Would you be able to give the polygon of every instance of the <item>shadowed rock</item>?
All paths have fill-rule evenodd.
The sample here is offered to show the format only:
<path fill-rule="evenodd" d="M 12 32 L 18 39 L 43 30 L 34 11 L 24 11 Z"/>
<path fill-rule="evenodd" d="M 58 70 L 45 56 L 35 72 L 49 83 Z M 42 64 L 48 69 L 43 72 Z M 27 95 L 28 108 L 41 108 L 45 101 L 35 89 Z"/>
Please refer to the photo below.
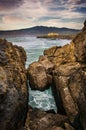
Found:
<path fill-rule="evenodd" d="M 74 52 L 76 59 L 78 62 L 86 63 L 86 22 L 85 20 L 83 31 L 80 33 L 73 39 L 75 51 Z"/>
<path fill-rule="evenodd" d="M 65 130 L 75 130 L 72 126 L 67 123 L 65 123 Z"/>
<path fill-rule="evenodd" d="M 50 113 L 44 112 L 42 110 L 36 109 L 30 109 L 29 113 L 30 111 L 30 129 L 33 130 L 62 130 L 64 129 L 60 128 L 64 126 L 64 122 L 68 122 L 68 121 L 67 117 L 62 115 Z"/>
<path fill-rule="evenodd" d="M 28 100 L 27 102 L 28 97 L 27 90 L 27 79 L 25 69 L 26 54 L 23 48 L 22 47 L 14 46 L 10 43 L 3 39 L 0 39 L 0 130 L 17 130 L 21 128 L 24 124 L 26 116 L 27 110 Z"/>

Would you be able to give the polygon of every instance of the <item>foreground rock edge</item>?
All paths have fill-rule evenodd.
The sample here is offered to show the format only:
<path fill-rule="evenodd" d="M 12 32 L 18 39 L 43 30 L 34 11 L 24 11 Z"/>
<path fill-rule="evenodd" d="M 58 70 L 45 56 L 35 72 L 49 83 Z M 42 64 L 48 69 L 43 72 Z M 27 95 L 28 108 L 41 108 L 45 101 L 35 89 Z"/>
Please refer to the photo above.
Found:
<path fill-rule="evenodd" d="M 27 79 L 25 67 L 26 58 L 26 54 L 23 48 L 16 46 L 11 44 L 13 43 L 8 42 L 4 39 L 0 39 L 0 130 L 18 130 L 22 128 L 24 126 L 26 118 L 28 106 L 28 92 Z"/>

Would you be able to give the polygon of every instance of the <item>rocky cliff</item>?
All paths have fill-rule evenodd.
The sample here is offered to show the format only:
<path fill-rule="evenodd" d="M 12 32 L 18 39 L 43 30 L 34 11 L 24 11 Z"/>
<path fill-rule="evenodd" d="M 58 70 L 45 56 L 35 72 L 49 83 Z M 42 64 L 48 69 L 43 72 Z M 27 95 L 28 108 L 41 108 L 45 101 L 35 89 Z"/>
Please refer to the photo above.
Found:
<path fill-rule="evenodd" d="M 21 47 L 15 46 L 8 42 L 4 39 L 0 39 L 0 130 L 18 130 L 24 125 L 27 112 L 28 99 L 27 84 L 27 80 L 25 68 L 26 54 L 23 48 Z"/>
<path fill-rule="evenodd" d="M 62 47 L 58 47 L 56 46 L 48 49 L 44 51 L 44 56 L 42 56 L 40 57 L 38 62 L 34 63 L 32 63 L 28 69 L 29 80 L 31 81 L 31 79 L 33 83 L 30 82 L 32 89 L 38 89 L 41 90 L 46 89 L 46 86 L 50 84 L 52 85 L 52 88 L 55 99 L 57 105 L 58 111 L 59 114 L 66 115 L 68 118 L 71 125 L 77 130 L 86 130 L 86 22 L 85 20 L 84 27 L 80 33 L 71 41 L 71 43 L 66 45 Z M 62 128 L 64 129 L 64 125 Z M 33 87 L 34 84 L 34 88 Z"/>
<path fill-rule="evenodd" d="M 44 51 L 44 55 L 39 57 L 39 58 L 38 62 L 35 62 L 31 64 L 27 70 L 27 72 L 25 68 L 26 54 L 23 48 L 16 46 L 11 44 L 13 43 L 8 42 L 4 39 L 0 39 L 0 130 L 86 130 L 86 22 L 85 20 L 84 27 L 81 33 L 78 34 L 71 42 L 71 43 L 66 45 L 62 47 L 58 47 L 56 46 L 48 49 Z M 51 85 L 52 87 L 53 95 L 54 95 L 58 110 L 58 114 L 57 114 L 52 110 L 45 112 L 42 111 L 37 109 L 32 109 L 30 106 L 28 111 L 28 95 L 27 78 L 27 74 L 28 74 L 28 76 L 31 88 L 33 89 L 42 91 L 46 89 Z"/>

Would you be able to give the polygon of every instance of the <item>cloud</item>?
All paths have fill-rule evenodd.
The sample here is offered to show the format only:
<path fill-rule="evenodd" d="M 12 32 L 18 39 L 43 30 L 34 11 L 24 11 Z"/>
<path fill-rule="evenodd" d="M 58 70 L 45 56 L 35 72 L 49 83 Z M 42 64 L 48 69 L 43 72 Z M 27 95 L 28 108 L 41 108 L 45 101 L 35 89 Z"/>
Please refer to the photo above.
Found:
<path fill-rule="evenodd" d="M 62 26 L 73 28 L 82 28 L 82 22 L 84 22 L 86 15 L 86 4 L 85 0 L 0 0 L 0 9 L 3 8 L 0 11 L 1 20 L 0 21 L 0 26 L 3 26 L 4 29 L 15 29 L 24 28 L 39 25 L 51 26 L 64 27 Z"/>
<path fill-rule="evenodd" d="M 70 28 L 79 29 L 83 27 L 83 23 L 75 22 L 71 21 L 73 20 L 66 22 L 67 21 L 63 22 L 65 20 L 57 19 L 48 19 L 50 20 L 46 20 L 44 23 L 42 20 L 40 24 L 40 21 L 37 22 L 40 26 L 41 24 L 45 26 L 46 26 L 46 25 L 50 27 L 50 26 L 53 27 L 65 27 Z M 53 24 L 52 25 L 52 23 L 53 23 Z"/>
<path fill-rule="evenodd" d="M 9 15 L 11 16 L 3 16 L 2 21 L 0 24 L 0 29 L 3 30 L 11 30 L 15 29 L 13 30 L 24 28 L 28 28 L 28 25 L 35 26 L 31 18 L 26 19 L 28 18 L 24 17 L 26 18 L 23 17 L 13 16 Z"/>
<path fill-rule="evenodd" d="M 68 0 L 68 3 L 72 3 L 77 4 L 86 3 L 86 1 L 84 0 Z"/>
<path fill-rule="evenodd" d="M 72 10 L 77 8 L 77 9 L 81 7 L 85 7 L 86 9 L 86 1 L 84 0 L 69 0 L 66 2 L 65 3 L 64 7 L 65 5 L 67 9 L 67 7 Z"/>
<path fill-rule="evenodd" d="M 23 22 L 27 23 L 29 20 L 25 18 L 25 19 L 21 17 L 13 16 L 3 16 L 2 21 L 3 19 L 3 23 L 8 24 L 14 24 L 25 23 Z"/>
<path fill-rule="evenodd" d="M 3 9 L 7 10 L 5 9 L 11 9 L 21 6 L 23 2 L 23 0 L 0 0 L 0 10 L 5 10 Z"/>

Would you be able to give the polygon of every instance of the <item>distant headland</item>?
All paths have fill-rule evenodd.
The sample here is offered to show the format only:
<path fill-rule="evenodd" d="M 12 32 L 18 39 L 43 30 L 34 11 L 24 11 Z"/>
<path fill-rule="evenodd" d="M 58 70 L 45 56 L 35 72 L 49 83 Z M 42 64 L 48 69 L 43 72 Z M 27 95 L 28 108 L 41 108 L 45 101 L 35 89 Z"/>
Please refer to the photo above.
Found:
<path fill-rule="evenodd" d="M 0 37 L 4 36 L 3 37 L 9 36 L 7 37 L 11 36 L 15 36 L 13 37 L 17 36 L 32 35 L 36 36 L 43 35 L 47 34 L 51 32 L 61 34 L 65 34 L 69 35 L 72 34 L 70 35 L 74 34 L 72 35 L 76 34 L 82 30 L 79 30 L 67 28 L 62 27 L 64 28 L 53 27 L 41 26 L 37 26 L 33 27 L 24 29 L 16 30 L 12 30 L 0 31 Z"/>

